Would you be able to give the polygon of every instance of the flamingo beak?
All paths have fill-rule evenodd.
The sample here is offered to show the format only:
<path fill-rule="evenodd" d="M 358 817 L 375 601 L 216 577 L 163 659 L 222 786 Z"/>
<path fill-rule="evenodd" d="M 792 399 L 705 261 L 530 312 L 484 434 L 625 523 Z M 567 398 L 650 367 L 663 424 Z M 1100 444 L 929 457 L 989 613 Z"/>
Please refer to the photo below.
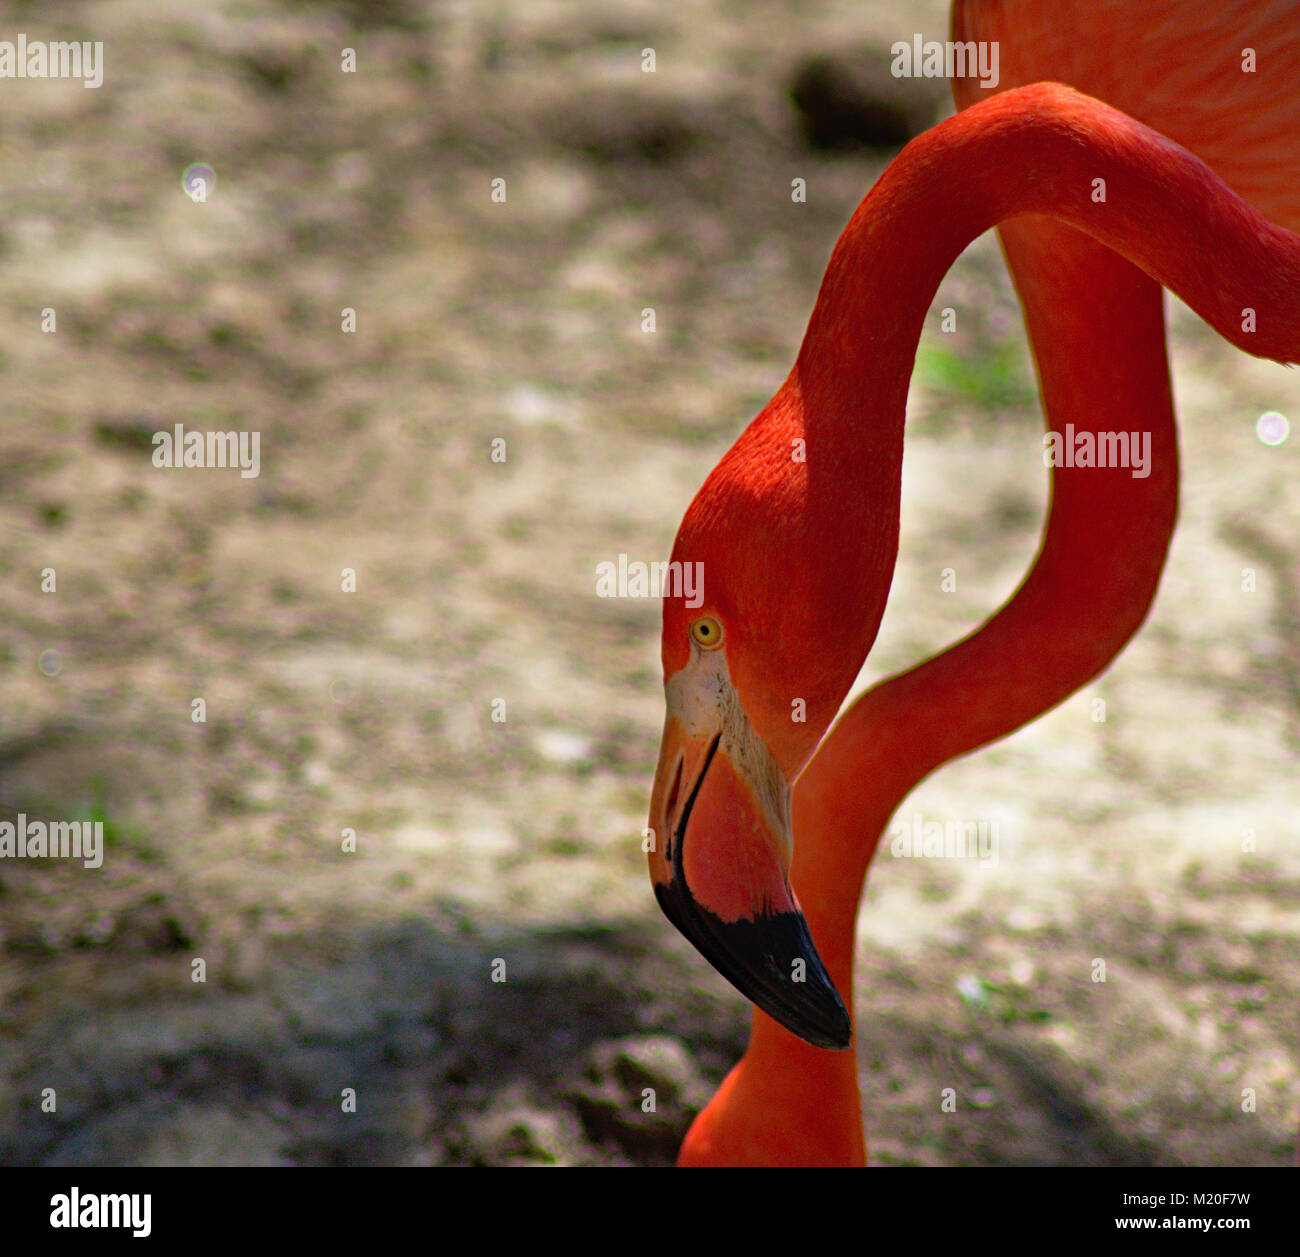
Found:
<path fill-rule="evenodd" d="M 818 953 L 787 877 L 791 851 L 790 785 L 735 703 L 720 728 L 693 733 L 673 712 L 670 703 L 652 799 L 650 868 L 656 896 L 665 915 L 720 973 L 761 1010 L 816 1048 L 848 1048 L 852 1031 L 847 1010 Z"/>

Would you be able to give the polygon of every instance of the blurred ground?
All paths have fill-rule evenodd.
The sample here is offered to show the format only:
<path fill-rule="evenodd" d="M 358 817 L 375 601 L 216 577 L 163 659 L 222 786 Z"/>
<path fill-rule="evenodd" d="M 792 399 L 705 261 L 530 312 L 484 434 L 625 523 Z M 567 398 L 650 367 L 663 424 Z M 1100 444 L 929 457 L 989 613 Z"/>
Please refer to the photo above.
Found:
<path fill-rule="evenodd" d="M 285 3 L 6 5 L 2 37 L 103 39 L 106 83 L 1 82 L 0 379 L 7 415 L 0 441 L 0 817 L 101 818 L 110 838 L 101 870 L 10 860 L 0 865 L 0 1163 L 662 1163 L 745 1040 L 747 1007 L 658 916 L 638 847 L 662 717 L 656 604 L 595 597 L 598 561 L 666 557 L 681 512 L 711 465 L 788 372 L 833 239 L 889 155 L 808 150 L 788 95 L 803 58 L 945 32 L 944 6 L 867 3 Z M 881 858 L 864 902 L 857 997 L 868 1141 L 877 1162 L 916 1164 L 1283 1164 L 1300 1132 L 1297 791 L 1300 697 L 1296 444 L 1261 445 L 1253 425 L 1264 410 L 1300 416 L 1296 375 L 1239 356 L 1174 303 L 1172 336 L 1186 459 L 1183 518 L 1157 607 L 1139 639 L 1096 685 L 1019 735 L 936 776 L 904 811 L 1000 823 L 996 869 Z M 996 242 L 985 238 L 964 255 L 935 302 L 963 311 L 958 334 L 926 336 L 910 407 L 902 559 L 870 678 L 912 663 L 973 627 L 1011 591 L 1033 555 L 1045 497 L 1031 370 Z M 174 425 L 261 432 L 262 475 L 152 467 L 149 434 Z M 191 162 L 214 167 L 216 192 L 198 206 L 180 188 Z M 658 1089 L 659 1114 L 640 1113 L 642 1086 Z M 958 1113 L 940 1112 L 941 1088 L 959 1091 Z"/>

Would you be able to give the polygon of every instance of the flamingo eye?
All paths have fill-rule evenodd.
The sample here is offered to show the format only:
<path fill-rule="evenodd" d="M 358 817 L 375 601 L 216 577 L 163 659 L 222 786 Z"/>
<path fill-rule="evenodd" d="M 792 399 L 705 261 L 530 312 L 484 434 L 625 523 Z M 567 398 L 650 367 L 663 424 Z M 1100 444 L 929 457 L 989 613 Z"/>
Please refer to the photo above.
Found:
<path fill-rule="evenodd" d="M 694 642 L 703 649 L 710 650 L 718 648 L 721 644 L 723 639 L 723 629 L 721 623 L 713 616 L 704 616 L 692 623 L 690 630 L 690 634 Z"/>

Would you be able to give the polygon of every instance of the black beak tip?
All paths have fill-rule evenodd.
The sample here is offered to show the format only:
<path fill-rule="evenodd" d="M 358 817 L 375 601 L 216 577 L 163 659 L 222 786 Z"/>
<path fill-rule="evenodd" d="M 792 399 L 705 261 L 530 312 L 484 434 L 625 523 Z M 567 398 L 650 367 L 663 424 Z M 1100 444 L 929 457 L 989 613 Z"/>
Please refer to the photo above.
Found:
<path fill-rule="evenodd" d="M 819 998 L 817 1007 L 808 1009 L 806 1015 L 782 1022 L 794 1033 L 816 1047 L 831 1050 L 844 1050 L 850 1048 L 852 1041 L 852 1024 L 847 1010 L 838 992 L 828 977 L 826 995 Z"/>
<path fill-rule="evenodd" d="M 766 1014 L 814 1047 L 839 1051 L 851 1047 L 852 1027 L 850 1016 L 815 947 L 803 915 L 796 912 L 783 912 L 727 923 L 697 903 L 678 878 L 669 886 L 656 885 L 655 894 L 666 916 L 722 976 Z"/>

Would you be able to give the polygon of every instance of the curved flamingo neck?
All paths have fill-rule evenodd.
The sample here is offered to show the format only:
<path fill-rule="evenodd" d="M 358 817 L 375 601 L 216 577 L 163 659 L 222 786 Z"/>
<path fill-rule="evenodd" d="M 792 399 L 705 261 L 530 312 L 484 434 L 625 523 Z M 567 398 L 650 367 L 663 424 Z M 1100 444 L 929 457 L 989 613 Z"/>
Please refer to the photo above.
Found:
<path fill-rule="evenodd" d="M 955 647 L 866 693 L 823 743 L 795 789 L 795 885 L 812 925 L 834 979 L 850 978 L 857 893 L 881 829 L 907 793 L 936 767 L 1010 732 L 1066 697 L 1105 667 L 1140 625 L 1155 591 L 1177 512 L 1177 450 L 1159 284 L 1170 288 L 1233 344 L 1256 355 L 1290 363 L 1300 359 L 1300 236 L 1275 225 L 1229 190 L 1205 164 L 1181 147 L 1102 103 L 1057 84 L 1034 84 L 976 104 L 907 145 L 860 205 L 834 249 L 794 370 L 807 442 L 809 477 L 835 481 L 841 511 L 856 510 L 859 535 L 889 527 L 896 547 L 905 399 L 922 323 L 943 274 L 972 239 L 1009 218 L 1001 232 L 1025 311 L 1049 427 L 1150 433 L 1151 473 L 1139 481 L 1125 468 L 1054 468 L 1052 505 L 1039 556 L 1024 583 L 996 618 Z"/>
<path fill-rule="evenodd" d="M 1275 225 L 1232 192 L 1199 158 L 1120 112 L 1062 85 L 1039 83 L 984 100 L 914 140 L 899 154 L 855 212 L 834 249 L 793 373 L 802 402 L 809 478 L 830 477 L 858 513 L 861 533 L 885 520 L 896 542 L 905 399 L 921 325 L 940 281 L 967 243 L 1007 219 L 1002 235 L 1025 309 L 1049 426 L 1151 433 L 1151 475 L 1136 481 L 1125 468 L 1054 468 L 1052 506 L 1039 555 L 1028 578 L 998 616 L 964 642 L 865 694 L 821 747 L 796 789 L 794 882 L 810 918 L 823 917 L 831 976 L 849 978 L 856 895 L 881 829 L 899 802 L 934 768 L 1010 732 L 1063 699 L 1105 667 L 1139 626 L 1155 591 L 1177 509 L 1177 449 L 1158 284 L 1169 287 L 1238 349 L 1286 363 L 1300 361 L 1300 236 Z M 837 835 L 815 844 L 802 841 L 808 832 Z"/>

